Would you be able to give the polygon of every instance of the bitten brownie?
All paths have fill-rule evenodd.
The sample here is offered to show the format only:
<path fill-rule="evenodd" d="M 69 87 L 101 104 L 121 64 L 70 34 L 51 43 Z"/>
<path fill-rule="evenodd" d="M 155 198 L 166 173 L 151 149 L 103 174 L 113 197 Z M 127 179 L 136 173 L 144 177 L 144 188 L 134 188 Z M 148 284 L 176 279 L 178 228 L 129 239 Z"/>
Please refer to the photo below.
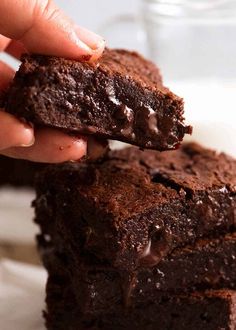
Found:
<path fill-rule="evenodd" d="M 197 238 L 203 237 L 214 238 L 235 229 L 236 219 L 236 161 L 224 154 L 219 154 L 195 144 L 186 144 L 176 151 L 160 153 L 152 151 L 141 151 L 134 147 L 123 150 L 110 152 L 102 161 L 94 163 L 67 164 L 50 167 L 42 173 L 37 182 L 37 198 L 34 204 L 36 208 L 36 221 L 41 227 L 44 234 L 50 234 L 69 248 L 75 260 L 83 252 L 96 256 L 100 261 L 117 269 L 134 270 L 140 267 L 146 267 L 155 266 L 175 248 L 194 243 Z"/>
<path fill-rule="evenodd" d="M 5 110 L 37 125 L 44 125 L 59 128 L 73 133 L 92 134 L 104 138 L 123 141 L 144 148 L 163 150 L 173 149 L 177 147 L 185 135 L 191 133 L 191 126 L 185 126 L 183 116 L 184 108 L 182 99 L 175 95 L 162 85 L 162 79 L 156 66 L 136 53 L 123 50 L 112 50 L 106 49 L 101 59 L 96 63 L 92 64 L 38 55 L 27 55 L 23 57 L 21 66 L 15 77 L 13 82 L 6 95 L 4 104 Z"/>

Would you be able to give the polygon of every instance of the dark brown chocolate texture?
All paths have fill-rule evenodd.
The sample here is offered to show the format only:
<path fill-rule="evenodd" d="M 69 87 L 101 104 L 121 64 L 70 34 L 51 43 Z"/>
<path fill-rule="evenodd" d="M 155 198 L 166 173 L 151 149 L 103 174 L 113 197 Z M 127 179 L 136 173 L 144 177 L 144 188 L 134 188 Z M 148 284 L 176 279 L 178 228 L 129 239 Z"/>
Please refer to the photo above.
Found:
<path fill-rule="evenodd" d="M 47 311 L 45 312 L 46 326 L 48 330 L 62 330 L 66 329 L 71 330 L 97 330 L 101 329 L 106 330 L 154 330 L 158 329 L 165 330 L 218 330 L 222 329 L 229 330 L 234 330 L 236 324 L 235 320 L 236 298 L 235 291 L 227 290 L 200 292 L 178 295 L 164 295 L 151 301 L 143 303 L 136 303 L 128 309 L 126 311 L 119 302 L 113 302 L 110 306 L 109 310 L 102 308 L 95 310 L 89 304 L 87 313 L 83 313 L 78 306 L 78 302 L 74 296 L 75 290 L 71 287 L 71 283 L 68 277 L 56 274 L 50 276 L 47 285 Z M 101 306 L 104 301 L 101 300 Z"/>
<path fill-rule="evenodd" d="M 15 159 L 3 156 L 0 156 L 0 186 L 5 185 L 16 187 L 33 187 L 36 174 L 46 165 L 23 160 Z"/>
<path fill-rule="evenodd" d="M 107 311 L 111 308 L 114 308 L 114 303 L 123 305 L 124 309 L 128 308 L 136 303 L 144 304 L 147 300 L 151 301 L 160 298 L 165 291 L 168 295 L 179 294 L 210 289 L 219 289 L 223 288 L 232 289 L 236 289 L 236 282 L 235 278 L 236 266 L 236 234 L 234 233 L 215 239 L 200 239 L 194 245 L 178 248 L 168 256 L 162 259 L 157 266 L 149 267 L 142 267 L 133 272 L 129 272 L 121 271 L 98 262 L 88 255 L 84 258 L 74 258 L 69 250 L 63 244 L 59 245 L 53 241 L 53 237 L 50 243 L 45 240 L 44 235 L 39 236 L 38 240 L 39 246 L 44 264 L 50 274 L 62 272 L 63 275 L 69 276 L 71 282 L 74 287 L 74 293 L 78 301 L 78 305 L 80 309 L 84 313 L 102 308 Z"/>
<path fill-rule="evenodd" d="M 113 296 L 116 285 L 116 279 L 107 273 L 107 277 L 103 279 L 103 284 L 99 287 L 99 283 L 91 281 L 91 277 L 86 279 L 81 288 L 81 283 L 76 287 L 66 273 L 66 266 L 61 266 L 53 261 L 54 269 L 50 267 L 50 274 L 47 285 L 47 309 L 44 314 L 46 321 L 47 330 L 64 330 L 65 328 L 71 330 L 85 329 L 96 330 L 102 329 L 105 330 L 154 330 L 158 329 L 165 330 L 218 330 L 223 329 L 234 330 L 236 323 L 235 317 L 236 299 L 235 291 L 226 289 L 220 290 L 213 290 L 184 293 L 177 295 L 172 293 L 164 292 L 154 298 L 147 295 L 143 301 L 134 300 L 132 305 L 127 308 L 125 308 L 118 295 Z M 90 292 L 91 296 L 87 295 L 84 285 Z M 104 292 L 108 294 L 107 297 L 108 301 L 104 298 Z M 75 296 L 80 291 L 81 295 L 79 298 Z M 96 273 L 93 274 L 95 279 Z"/>
<path fill-rule="evenodd" d="M 156 66 L 136 53 L 123 50 L 110 50 L 106 49 L 101 59 L 95 64 L 84 63 L 40 55 L 24 56 L 21 67 L 17 73 L 5 99 L 5 110 L 37 125 L 43 125 L 60 128 L 73 133 L 93 134 L 99 137 L 123 141 L 140 147 L 161 150 L 175 149 L 187 133 L 191 133 L 191 127 L 184 125 L 183 110 L 183 100 L 175 95 L 162 85 L 162 79 Z"/>
<path fill-rule="evenodd" d="M 111 151 L 102 159 L 90 163 L 66 164 L 50 166 L 39 175 L 36 186 L 37 197 L 34 203 L 36 214 L 35 222 L 39 224 L 38 244 L 44 265 L 48 272 L 45 318 L 47 329 L 92 330 L 157 330 L 218 330 L 222 329 L 235 330 L 236 322 L 235 274 L 236 270 L 236 176 L 236 161 L 228 156 L 204 148 L 196 144 L 190 143 L 182 146 L 179 150 L 160 153 L 148 150 L 142 151 L 134 147 L 118 151 Z"/>
<path fill-rule="evenodd" d="M 37 198 L 35 202 L 36 212 L 36 221 L 41 227 L 44 233 L 51 230 L 64 244 L 70 248 L 76 259 L 80 252 L 92 254 L 101 261 L 118 269 L 133 270 L 144 266 L 148 267 L 156 265 L 175 248 L 194 243 L 198 238 L 205 237 L 213 238 L 223 234 L 235 228 L 236 218 L 235 210 L 236 202 L 236 161 L 223 154 L 219 155 L 196 144 L 186 144 L 177 151 L 158 153 L 154 151 L 141 151 L 134 147 L 119 151 L 110 152 L 102 161 L 95 163 L 68 164 L 50 167 L 39 179 L 37 185 Z"/>

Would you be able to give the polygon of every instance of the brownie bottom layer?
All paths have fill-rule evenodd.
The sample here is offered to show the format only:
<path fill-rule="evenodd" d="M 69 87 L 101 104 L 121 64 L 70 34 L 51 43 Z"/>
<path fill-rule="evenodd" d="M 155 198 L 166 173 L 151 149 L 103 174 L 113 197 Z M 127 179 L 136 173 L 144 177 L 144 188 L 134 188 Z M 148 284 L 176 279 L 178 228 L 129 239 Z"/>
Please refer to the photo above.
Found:
<path fill-rule="evenodd" d="M 130 306 L 134 303 L 142 304 L 146 304 L 147 299 L 154 301 L 165 292 L 176 294 L 181 294 L 198 291 L 215 290 L 226 288 L 232 290 L 236 289 L 235 275 L 236 271 L 236 234 L 233 233 L 214 240 L 207 239 L 198 241 L 194 246 L 177 249 L 168 257 L 164 258 L 158 265 L 151 268 L 141 268 L 134 273 L 124 272 L 120 272 L 113 268 L 99 264 L 91 255 L 86 257 L 86 261 L 77 257 L 68 250 L 66 251 L 61 246 L 60 252 L 54 248 L 52 244 L 46 241 L 44 236 L 39 236 L 39 244 L 42 257 L 45 266 L 50 274 L 59 274 L 66 275 L 70 278 L 73 288 L 80 309 L 84 314 L 88 311 L 106 310 L 106 312 L 110 312 L 114 305 L 123 303 L 124 307 Z"/>
<path fill-rule="evenodd" d="M 235 247 L 236 237 L 234 233 L 216 240 L 201 240 L 194 246 L 176 250 L 169 258 L 163 259 L 155 272 L 156 267 L 151 271 L 143 269 L 137 274 L 138 283 L 131 282 L 128 290 L 119 274 L 113 269 L 102 267 L 90 260 L 93 265 L 89 267 L 82 262 L 78 268 L 69 251 L 60 252 L 55 249 L 52 242 L 48 242 L 40 236 L 39 243 L 43 261 L 49 273 L 49 278 L 47 286 L 47 309 L 45 313 L 46 325 L 49 330 L 81 330 L 85 329 L 92 330 L 100 329 L 109 330 L 140 330 L 168 330 L 192 330 L 209 330 L 236 329 L 236 315 L 235 266 Z M 124 300 L 123 291 L 128 292 L 130 300 Z M 152 284 L 158 283 L 156 290 Z M 134 285 L 133 292 L 129 289 Z M 178 290 L 174 290 L 175 286 Z"/>
<path fill-rule="evenodd" d="M 232 330 L 236 328 L 235 316 L 236 298 L 236 292 L 228 290 L 208 291 L 201 293 L 194 293 L 190 295 L 164 297 L 154 302 L 147 303 L 145 306 L 141 304 L 134 305 L 124 311 L 122 307 L 116 306 L 113 311 L 108 313 L 105 311 L 94 314 L 90 313 L 82 314 L 78 308 L 68 279 L 58 276 L 51 276 L 48 281 L 47 288 L 47 310 L 45 314 L 47 330 L 85 330 L 96 330 L 100 329 L 107 330 L 145 330 L 155 330 L 159 329 L 164 330 L 218 330 L 222 329 L 227 330 Z"/>

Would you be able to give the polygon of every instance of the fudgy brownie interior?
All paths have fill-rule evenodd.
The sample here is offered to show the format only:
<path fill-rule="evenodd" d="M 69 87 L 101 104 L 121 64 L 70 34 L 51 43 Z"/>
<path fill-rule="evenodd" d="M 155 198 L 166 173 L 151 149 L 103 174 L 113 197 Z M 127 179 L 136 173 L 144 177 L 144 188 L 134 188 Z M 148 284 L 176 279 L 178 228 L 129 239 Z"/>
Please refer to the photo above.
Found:
<path fill-rule="evenodd" d="M 182 99 L 163 87 L 162 80 L 159 70 L 156 66 L 136 53 L 123 50 L 114 50 L 106 49 L 100 60 L 96 63 L 83 63 L 59 58 L 40 55 L 26 55 L 22 60 L 22 64 L 5 96 L 4 106 L 7 111 L 36 125 L 44 125 L 59 128 L 75 134 L 92 134 L 103 138 L 123 141 L 144 148 L 163 150 L 173 149 L 177 147 L 185 135 L 191 133 L 191 127 L 184 124 L 184 105 Z"/>

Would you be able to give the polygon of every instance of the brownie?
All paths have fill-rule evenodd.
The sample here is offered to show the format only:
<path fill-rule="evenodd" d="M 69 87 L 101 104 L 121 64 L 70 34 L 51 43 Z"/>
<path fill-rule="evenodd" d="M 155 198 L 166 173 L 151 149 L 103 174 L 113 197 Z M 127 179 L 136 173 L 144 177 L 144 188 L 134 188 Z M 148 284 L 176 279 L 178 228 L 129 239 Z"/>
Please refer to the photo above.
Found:
<path fill-rule="evenodd" d="M 45 312 L 46 326 L 48 330 L 62 330 L 66 329 L 71 330 L 83 330 L 87 329 L 92 330 L 97 330 L 101 329 L 106 330 L 154 330 L 158 329 L 165 330 L 233 330 L 236 328 L 236 295 L 235 291 L 225 290 L 216 291 L 198 292 L 187 295 L 176 295 L 164 297 L 145 304 L 145 305 L 137 303 L 126 311 L 122 307 L 116 306 L 110 311 L 99 311 L 95 314 L 89 312 L 84 315 L 77 307 L 75 298 L 68 279 L 59 276 L 49 277 L 49 278 L 47 285 L 47 311 Z"/>
<path fill-rule="evenodd" d="M 37 197 L 34 203 L 36 210 L 36 217 L 35 221 L 39 224 L 44 235 L 50 235 L 56 243 L 66 246 L 75 260 L 81 255 L 89 253 L 99 259 L 101 263 L 120 270 L 133 271 L 141 267 L 151 267 L 159 264 L 161 260 L 170 254 L 173 249 L 193 243 L 200 237 L 216 238 L 235 229 L 236 217 L 236 161 L 228 156 L 204 148 L 196 144 L 191 143 L 183 145 L 178 151 L 159 153 L 150 150 L 142 151 L 134 147 L 111 152 L 102 160 L 93 163 L 67 164 L 50 167 L 40 175 L 37 181 Z"/>
<path fill-rule="evenodd" d="M 184 109 L 183 100 L 163 86 L 159 68 L 136 53 L 123 50 L 112 50 L 106 49 L 101 59 L 96 63 L 85 63 L 59 58 L 40 55 L 27 55 L 23 57 L 21 66 L 15 77 L 13 82 L 5 97 L 4 107 L 7 111 L 36 125 L 40 125 L 59 128 L 75 134 L 92 134 L 103 138 L 123 141 L 140 147 L 161 150 L 175 149 L 187 133 L 191 133 L 191 127 L 185 125 L 183 115 Z"/>
<path fill-rule="evenodd" d="M 24 160 L 15 159 L 3 156 L 0 156 L 0 186 L 7 185 L 15 187 L 33 187 L 36 174 L 36 173 L 42 169 L 44 165 L 42 164 L 32 162 Z"/>
<path fill-rule="evenodd" d="M 157 266 L 151 267 L 143 267 L 134 272 L 129 273 L 124 271 L 120 272 L 111 267 L 105 266 L 92 258 L 88 254 L 83 260 L 78 257 L 76 261 L 65 246 L 58 243 L 49 242 L 42 236 L 39 237 L 39 247 L 43 262 L 50 276 L 54 274 L 60 274 L 69 278 L 75 295 L 78 301 L 77 305 L 82 313 L 93 312 L 99 310 L 108 311 L 114 308 L 114 305 L 121 304 L 126 308 L 131 306 L 136 303 L 142 303 L 145 305 L 148 300 L 154 301 L 162 296 L 164 291 L 169 295 L 186 293 L 211 289 L 236 289 L 236 233 L 212 240 L 206 239 L 201 239 L 193 246 L 187 246 L 183 248 L 178 248 L 160 262 Z"/>

